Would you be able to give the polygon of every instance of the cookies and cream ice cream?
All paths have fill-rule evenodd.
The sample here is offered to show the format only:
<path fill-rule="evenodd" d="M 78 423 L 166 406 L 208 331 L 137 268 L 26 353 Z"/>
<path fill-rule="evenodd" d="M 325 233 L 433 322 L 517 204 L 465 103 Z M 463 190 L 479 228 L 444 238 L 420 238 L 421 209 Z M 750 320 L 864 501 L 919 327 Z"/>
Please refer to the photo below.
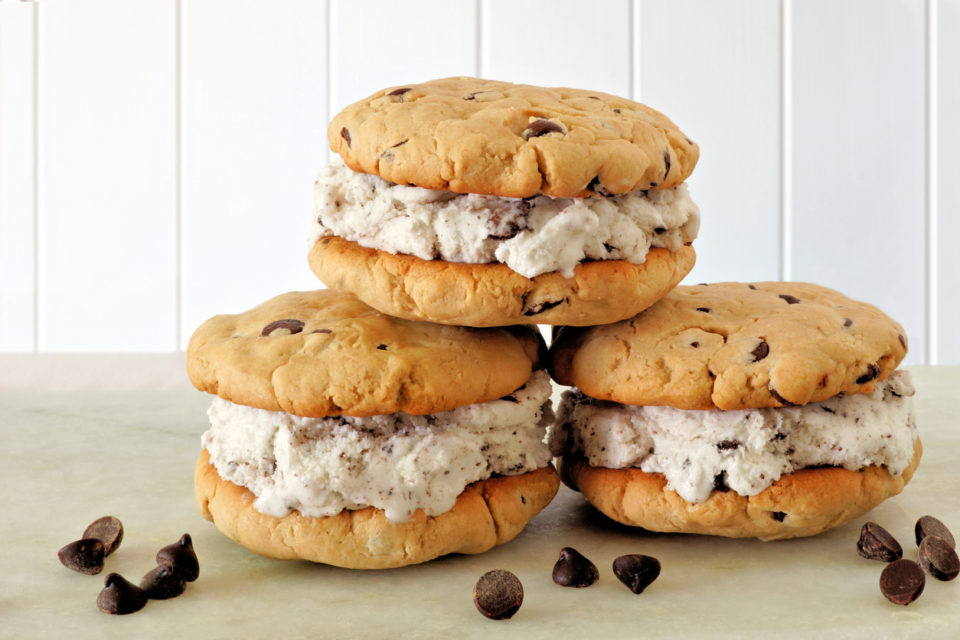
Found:
<path fill-rule="evenodd" d="M 689 502 L 703 502 L 715 488 L 729 489 L 747 497 L 758 494 L 786 474 L 809 467 L 832 465 L 854 471 L 871 465 L 884 467 L 894 476 L 900 475 L 913 459 L 917 434 L 912 399 L 914 392 L 908 371 L 898 370 L 876 386 L 873 392 L 839 396 L 802 406 L 721 411 L 688 411 L 665 406 L 636 406 L 593 400 L 576 391 L 565 392 L 558 411 L 557 428 L 551 432 L 551 446 L 555 452 L 570 451 L 584 455 L 591 466 L 621 469 L 633 467 L 666 475 L 667 486 Z"/>
<path fill-rule="evenodd" d="M 295 509 L 307 517 L 327 516 L 372 505 L 383 510 L 390 521 L 406 521 L 419 508 L 431 516 L 450 510 L 467 484 L 496 475 L 517 475 L 545 467 L 552 457 L 544 439 L 547 423 L 553 420 L 550 398 L 551 384 L 547 372 L 537 371 L 523 387 L 498 400 L 464 406 L 449 411 L 421 416 L 399 413 L 362 418 L 344 417 L 307 418 L 235 404 L 215 397 L 208 413 L 212 427 L 202 436 L 202 444 L 221 477 L 250 490 L 257 497 L 253 506 L 263 514 L 281 517 Z"/>
<path fill-rule="evenodd" d="M 321 236 L 335 235 L 369 248 L 431 260 L 480 264 L 499 262 L 528 278 L 555 271 L 572 278 L 574 267 L 585 260 L 623 260 L 642 265 L 650 248 L 657 247 L 675 251 L 695 240 L 699 226 L 699 209 L 692 200 L 684 183 L 674 188 L 586 198 L 554 198 L 542 195 L 524 199 L 433 190 L 391 183 L 375 175 L 354 172 L 338 160 L 321 171 L 314 185 L 315 208 L 308 241 L 311 248 Z"/>

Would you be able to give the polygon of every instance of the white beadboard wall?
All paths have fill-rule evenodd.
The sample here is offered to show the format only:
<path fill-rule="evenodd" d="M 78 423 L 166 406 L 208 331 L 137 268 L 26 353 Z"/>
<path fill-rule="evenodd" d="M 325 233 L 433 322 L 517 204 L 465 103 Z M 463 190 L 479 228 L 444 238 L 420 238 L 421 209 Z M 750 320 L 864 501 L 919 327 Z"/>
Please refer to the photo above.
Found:
<path fill-rule="evenodd" d="M 310 216 L 312 177 L 329 158 L 325 131 L 330 114 L 382 87 L 462 74 L 547 85 L 577 86 L 631 96 L 664 111 L 701 146 L 701 161 L 689 183 L 704 217 L 692 281 L 788 279 L 816 281 L 878 305 L 907 327 L 911 364 L 960 364 L 960 254 L 951 247 L 960 229 L 960 0 L 590 0 L 327 0 L 40 0 L 33 2 L 0 1 L 0 352 L 174 352 L 184 348 L 192 330 L 210 314 L 240 311 L 282 291 L 320 286 L 306 265 L 305 237 Z"/>

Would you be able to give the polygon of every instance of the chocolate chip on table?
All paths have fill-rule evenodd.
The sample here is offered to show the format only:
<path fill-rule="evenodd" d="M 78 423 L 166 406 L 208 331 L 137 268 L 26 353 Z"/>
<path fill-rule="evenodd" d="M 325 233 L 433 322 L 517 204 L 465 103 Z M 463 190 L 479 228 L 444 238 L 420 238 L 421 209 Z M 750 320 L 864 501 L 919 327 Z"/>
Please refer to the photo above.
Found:
<path fill-rule="evenodd" d="M 936 536 L 941 538 L 952 548 L 956 548 L 955 540 L 948 528 L 939 520 L 928 515 L 919 518 L 915 526 L 915 533 L 917 545 L 921 544 L 922 540 L 928 536 Z"/>
<path fill-rule="evenodd" d="M 185 533 L 178 541 L 159 550 L 156 556 L 156 560 L 159 565 L 168 567 L 181 576 L 189 583 L 197 580 L 199 573 L 199 565 L 197 557 L 193 548 L 191 536 Z"/>
<path fill-rule="evenodd" d="M 939 537 L 930 535 L 924 538 L 919 547 L 918 562 L 922 569 L 938 580 L 947 581 L 955 579 L 960 573 L 960 559 L 955 551 L 946 541 Z"/>
<path fill-rule="evenodd" d="M 87 539 L 93 538 L 99 540 L 103 545 L 103 555 L 108 556 L 118 548 L 123 538 L 123 527 L 121 521 L 117 518 L 113 516 L 103 516 L 89 525 L 83 533 L 82 538 Z"/>
<path fill-rule="evenodd" d="M 89 575 L 96 575 L 102 571 L 104 564 L 104 544 L 97 538 L 85 538 L 67 544 L 58 551 L 57 555 L 61 563 L 68 568 Z"/>
<path fill-rule="evenodd" d="M 175 572 L 168 566 L 159 565 L 143 576 L 139 587 L 149 599 L 167 599 L 175 597 L 183 593 L 186 588 L 186 582 L 183 576 Z"/>
<path fill-rule="evenodd" d="M 351 137 L 349 131 L 346 127 L 343 127 L 340 132 L 341 137 L 345 140 L 349 149 L 351 146 Z"/>
<path fill-rule="evenodd" d="M 917 563 L 904 559 L 899 559 L 887 565 L 881 574 L 879 583 L 881 592 L 887 599 L 895 604 L 907 605 L 916 600 L 924 590 L 925 580 L 923 571 Z"/>
<path fill-rule="evenodd" d="M 301 321 L 296 319 L 281 319 L 270 323 L 264 327 L 261 333 L 261 337 L 267 337 L 278 331 L 286 330 L 288 333 L 281 335 L 292 335 L 302 332 L 305 324 Z"/>
<path fill-rule="evenodd" d="M 487 572 L 481 576 L 474 587 L 473 596 L 474 603 L 478 611 L 487 618 L 498 620 L 511 618 L 519 609 L 523 601 L 523 590 L 521 582 L 514 574 L 508 571 L 498 569 Z"/>
<path fill-rule="evenodd" d="M 874 522 L 866 522 L 861 529 L 860 537 L 857 544 L 857 548 L 859 555 L 867 559 L 891 562 L 902 558 L 903 553 L 901 545 L 886 529 Z"/>
<path fill-rule="evenodd" d="M 874 364 L 869 364 L 866 373 L 856 379 L 856 384 L 864 384 L 877 378 L 880 374 L 880 370 L 878 366 Z"/>
<path fill-rule="evenodd" d="M 524 130 L 522 134 L 523 138 L 526 139 L 537 137 L 553 132 L 563 132 L 562 126 L 550 120 L 541 118 L 530 122 Z"/>
<path fill-rule="evenodd" d="M 616 577 L 628 587 L 634 594 L 640 594 L 647 587 L 656 580 L 660 573 L 661 566 L 658 560 L 650 556 L 635 554 L 630 554 L 617 557 L 613 563 L 613 571 Z"/>
<path fill-rule="evenodd" d="M 777 296 L 784 300 L 789 304 L 796 304 L 801 301 L 797 298 L 788 294 L 781 294 Z"/>
<path fill-rule="evenodd" d="M 599 578 L 598 568 L 587 558 L 571 547 L 566 547 L 561 550 L 558 559 L 553 568 L 552 578 L 555 583 L 561 586 L 581 588 L 594 584 Z"/>
<path fill-rule="evenodd" d="M 131 583 L 116 573 L 110 573 L 105 580 L 104 586 L 97 598 L 97 606 L 101 612 L 117 615 L 122 615 L 136 612 L 143 608 L 147 601 L 147 596 L 139 587 Z"/>
<path fill-rule="evenodd" d="M 761 340 L 761 341 L 753 351 L 750 352 L 753 357 L 753 362 L 757 362 L 767 357 L 769 353 L 769 346 L 765 340 Z"/>

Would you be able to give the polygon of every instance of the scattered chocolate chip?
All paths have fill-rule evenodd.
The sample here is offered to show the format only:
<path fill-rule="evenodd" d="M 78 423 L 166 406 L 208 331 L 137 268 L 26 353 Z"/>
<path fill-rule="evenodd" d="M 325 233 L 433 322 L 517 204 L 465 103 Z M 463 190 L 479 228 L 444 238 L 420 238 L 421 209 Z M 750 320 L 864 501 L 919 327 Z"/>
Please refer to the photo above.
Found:
<path fill-rule="evenodd" d="M 784 300 L 789 304 L 796 304 L 800 302 L 800 300 L 792 295 L 785 294 L 781 294 L 777 296 Z"/>
<path fill-rule="evenodd" d="M 140 588 L 145 594 L 147 598 L 156 600 L 173 598 L 183 593 L 186 588 L 186 582 L 183 576 L 176 573 L 168 566 L 159 565 L 142 577 Z"/>
<path fill-rule="evenodd" d="M 530 316 L 538 314 L 562 304 L 565 301 L 561 299 L 556 301 L 546 301 L 536 304 L 529 308 L 524 310 L 523 314 L 526 316 Z"/>
<path fill-rule="evenodd" d="M 898 337 L 899 341 L 904 349 L 908 348 L 907 347 L 906 341 L 904 336 L 902 334 L 898 334 Z"/>
<path fill-rule="evenodd" d="M 563 132 L 563 128 L 558 124 L 549 120 L 541 118 L 530 122 L 524 130 L 522 134 L 524 139 L 542 136 L 552 132 Z"/>
<path fill-rule="evenodd" d="M 929 535 L 920 542 L 918 561 L 922 569 L 938 580 L 947 581 L 955 579 L 960 573 L 960 559 L 954 549 L 943 539 L 937 536 Z"/>
<path fill-rule="evenodd" d="M 304 329 L 304 324 L 302 321 L 295 319 L 281 319 L 270 323 L 264 327 L 261 333 L 262 338 L 269 336 L 274 332 L 280 330 L 287 330 L 289 333 L 282 335 L 290 335 L 299 333 Z"/>
<path fill-rule="evenodd" d="M 613 571 L 616 577 L 634 593 L 639 594 L 657 579 L 661 570 L 661 566 L 658 560 L 650 556 L 635 554 L 630 554 L 617 557 L 613 563 Z"/>
<path fill-rule="evenodd" d="M 377 349 L 386 351 L 387 349 L 387 345 L 385 344 L 378 344 Z"/>
<path fill-rule="evenodd" d="M 787 400 L 782 396 L 781 396 L 777 390 L 772 387 L 768 387 L 768 390 L 773 398 L 779 403 L 785 406 L 796 406 L 795 404 Z"/>
<path fill-rule="evenodd" d="M 753 351 L 750 352 L 753 357 L 753 362 L 757 362 L 767 357 L 769 353 L 769 346 L 765 340 L 761 340 L 761 341 Z"/>
<path fill-rule="evenodd" d="M 82 538 L 87 539 L 94 538 L 99 540 L 103 545 L 103 556 L 108 556 L 118 548 L 123 538 L 123 527 L 121 521 L 117 518 L 113 516 L 105 516 L 96 520 L 88 526 L 83 533 Z"/>
<path fill-rule="evenodd" d="M 853 321 L 849 318 L 845 318 L 844 321 L 843 326 L 845 327 L 849 327 L 853 325 Z"/>
<path fill-rule="evenodd" d="M 873 380 L 877 378 L 880 374 L 880 370 L 878 366 L 874 364 L 869 364 L 866 373 L 856 379 L 856 384 L 863 384 Z"/>
<path fill-rule="evenodd" d="M 197 580 L 199 573 L 199 565 L 197 557 L 193 548 L 191 535 L 185 533 L 177 542 L 164 547 L 157 552 L 156 559 L 158 565 L 169 567 L 176 573 L 180 575 L 189 583 Z"/>
<path fill-rule="evenodd" d="M 498 620 L 511 618 L 519 609 L 523 601 L 523 590 L 521 582 L 514 574 L 508 571 L 498 569 L 487 572 L 481 576 L 474 587 L 473 596 L 474 603 L 478 611 L 487 618 Z"/>
<path fill-rule="evenodd" d="M 733 440 L 724 440 L 717 443 L 717 447 L 718 451 L 730 450 L 734 450 L 739 448 L 740 442 Z"/>
<path fill-rule="evenodd" d="M 859 555 L 867 559 L 889 562 L 902 558 L 902 548 L 898 541 L 883 527 L 874 522 L 866 522 L 861 529 L 860 537 L 857 544 L 857 548 Z"/>
<path fill-rule="evenodd" d="M 696 311 L 707 313 L 711 313 L 711 309 L 706 307 L 699 307 L 695 309 L 697 310 Z"/>
<path fill-rule="evenodd" d="M 954 537 L 946 526 L 940 520 L 928 515 L 919 518 L 915 526 L 915 533 L 917 546 L 921 544 L 923 539 L 929 536 L 936 536 L 942 539 L 952 548 L 956 548 Z"/>
<path fill-rule="evenodd" d="M 788 514 L 779 510 L 775 512 L 771 512 L 771 517 L 775 520 L 779 522 L 783 522 Z"/>
<path fill-rule="evenodd" d="M 332 330 L 328 329 L 320 328 L 322 329 L 316 329 L 311 332 L 313 334 L 333 334 Z"/>
<path fill-rule="evenodd" d="M 349 148 L 351 148 L 351 137 L 349 132 L 347 128 L 343 127 L 340 132 L 341 137 L 345 140 Z"/>
<path fill-rule="evenodd" d="M 122 615 L 136 612 L 143 608 L 147 601 L 147 597 L 139 587 L 131 583 L 117 573 L 111 573 L 105 578 L 104 586 L 97 598 L 97 606 L 101 612 L 117 615 Z"/>
<path fill-rule="evenodd" d="M 598 568 L 588 559 L 573 548 L 567 547 L 561 550 L 559 557 L 553 568 L 552 575 L 553 581 L 560 586 L 574 587 L 578 588 L 587 587 L 595 583 L 599 578 Z"/>
<path fill-rule="evenodd" d="M 61 548 L 57 554 L 59 560 L 67 568 L 88 575 L 96 575 L 102 571 L 104 563 L 104 544 L 97 538 L 85 538 L 70 543 Z"/>
<path fill-rule="evenodd" d="M 713 490 L 721 492 L 726 492 L 730 491 L 730 489 L 726 482 L 726 470 L 722 471 L 714 477 L 713 486 Z"/>
<path fill-rule="evenodd" d="M 699 348 L 700 344 L 698 341 L 694 341 L 690 343 L 690 347 L 695 348 Z"/>
<path fill-rule="evenodd" d="M 411 87 L 404 87 L 402 88 L 398 88 L 390 91 L 387 95 L 390 96 L 397 96 L 402 95 L 411 90 Z"/>
<path fill-rule="evenodd" d="M 664 157 L 665 167 L 664 177 L 663 179 L 665 182 L 671 168 L 671 159 L 669 149 L 665 149 L 663 157 Z"/>
<path fill-rule="evenodd" d="M 916 600 L 921 594 L 924 588 L 925 580 L 923 571 L 917 563 L 904 559 L 899 559 L 887 565 L 880 576 L 880 590 L 887 599 L 895 604 L 907 605 Z"/>

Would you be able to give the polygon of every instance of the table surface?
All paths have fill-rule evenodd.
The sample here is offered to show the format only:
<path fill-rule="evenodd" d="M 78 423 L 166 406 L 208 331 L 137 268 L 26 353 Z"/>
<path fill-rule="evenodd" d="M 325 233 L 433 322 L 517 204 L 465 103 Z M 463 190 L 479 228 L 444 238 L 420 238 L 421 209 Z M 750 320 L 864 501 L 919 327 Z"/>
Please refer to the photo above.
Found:
<path fill-rule="evenodd" d="M 922 598 L 905 608 L 887 603 L 878 590 L 881 563 L 860 559 L 855 550 L 860 525 L 869 518 L 883 524 L 903 543 L 906 557 L 916 559 L 912 525 L 921 514 L 935 515 L 960 534 L 960 476 L 953 455 L 960 450 L 960 367 L 914 367 L 917 415 L 926 454 L 914 479 L 904 492 L 856 521 L 813 538 L 768 543 L 697 536 L 654 534 L 614 524 L 585 505 L 580 495 L 566 488 L 513 542 L 478 556 L 452 556 L 414 567 L 368 572 L 260 558 L 226 539 L 196 513 L 191 478 L 210 397 L 195 391 L 146 391 L 0 394 L 0 442 L 4 513 L 0 523 L 0 638 L 278 637 L 485 637 L 672 637 L 681 638 L 792 637 L 955 638 L 960 627 L 960 579 L 946 584 L 929 578 Z M 155 565 L 154 552 L 186 532 L 192 534 L 201 565 L 201 578 L 174 600 L 149 602 L 144 610 L 126 617 L 99 613 L 94 603 L 106 572 L 117 571 L 135 583 Z M 99 577 L 70 572 L 58 563 L 56 550 L 79 537 L 88 523 L 105 513 L 119 517 L 125 525 L 125 540 Z M 477 614 L 470 595 L 477 577 L 494 567 L 514 571 L 524 584 L 525 601 L 510 621 L 490 621 Z M 554 586 L 549 573 L 560 549 L 573 545 L 600 567 L 600 582 L 584 590 Z M 654 555 L 663 565 L 661 577 L 641 595 L 633 595 L 612 575 L 611 560 L 627 552 Z"/>

